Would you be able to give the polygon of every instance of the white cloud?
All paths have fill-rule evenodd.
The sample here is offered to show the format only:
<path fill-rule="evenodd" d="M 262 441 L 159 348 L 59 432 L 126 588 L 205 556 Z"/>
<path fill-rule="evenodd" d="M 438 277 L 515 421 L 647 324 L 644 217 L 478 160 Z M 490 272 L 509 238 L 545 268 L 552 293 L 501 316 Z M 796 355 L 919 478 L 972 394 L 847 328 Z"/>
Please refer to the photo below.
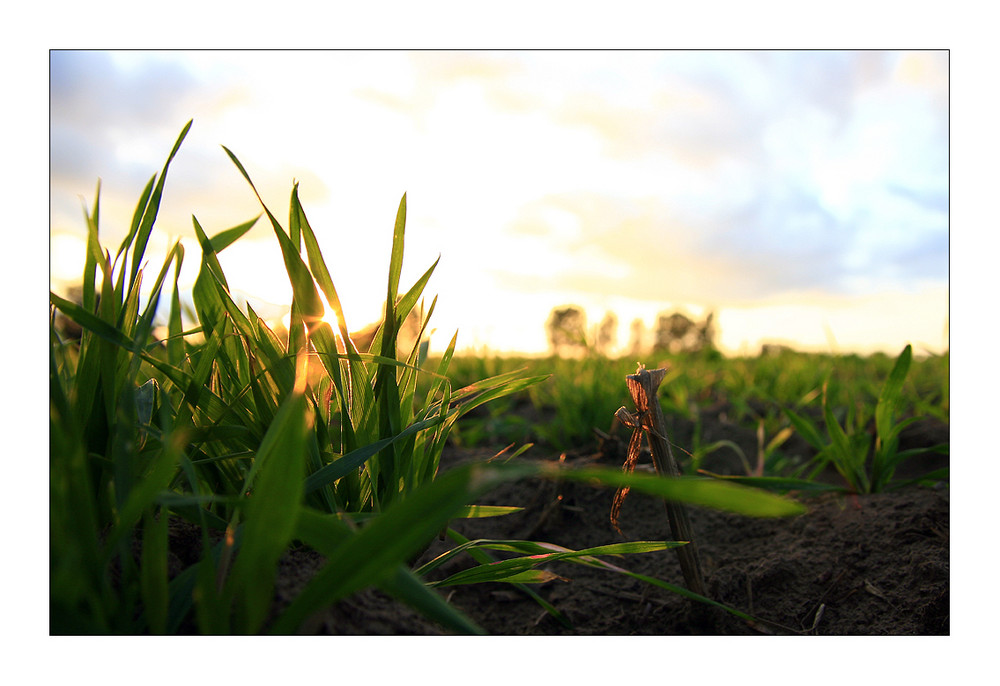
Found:
<path fill-rule="evenodd" d="M 866 292 L 947 278 L 947 57 L 944 53 L 750 52 L 465 52 L 206 52 L 57 54 L 53 60 L 52 211 L 54 229 L 84 235 L 78 194 L 90 197 L 98 175 L 104 179 L 102 236 L 120 241 L 144 182 L 159 169 L 183 122 L 194 116 L 194 126 L 172 167 L 158 225 L 170 235 L 191 236 L 190 215 L 195 214 L 210 234 L 258 214 L 256 198 L 219 147 L 223 143 L 238 155 L 274 214 L 284 223 L 293 178 L 301 180 L 300 193 L 339 286 L 377 314 L 397 202 L 408 192 L 409 217 L 404 281 L 416 278 L 439 254 L 443 257 L 431 289 L 475 298 L 497 299 L 497 286 L 536 289 L 534 300 L 627 297 L 653 292 L 665 301 L 733 303 L 803 291 Z M 247 238 L 272 236 L 266 220 Z"/>

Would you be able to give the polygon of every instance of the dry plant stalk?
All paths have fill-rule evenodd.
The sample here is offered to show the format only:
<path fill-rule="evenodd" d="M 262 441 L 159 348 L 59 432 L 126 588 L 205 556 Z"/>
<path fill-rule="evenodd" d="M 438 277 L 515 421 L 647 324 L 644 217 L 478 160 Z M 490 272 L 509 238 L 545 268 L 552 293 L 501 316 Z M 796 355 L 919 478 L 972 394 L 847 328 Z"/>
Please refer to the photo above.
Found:
<path fill-rule="evenodd" d="M 627 473 L 634 469 L 641 448 L 642 434 L 646 434 L 655 468 L 658 474 L 669 477 L 679 477 L 681 472 L 671 450 L 665 427 L 665 422 L 657 396 L 657 391 L 666 374 L 666 369 L 647 370 L 640 364 L 636 374 L 626 376 L 626 384 L 637 410 L 635 414 L 628 412 L 624 406 L 615 413 L 621 423 L 633 429 L 623 470 Z M 688 589 L 703 596 L 705 592 L 697 550 L 683 503 L 664 500 L 673 540 L 688 541 L 687 545 L 675 548 Z M 629 487 L 622 487 L 615 495 L 611 512 L 612 525 L 621 533 L 617 521 L 621 506 L 628 492 Z"/>

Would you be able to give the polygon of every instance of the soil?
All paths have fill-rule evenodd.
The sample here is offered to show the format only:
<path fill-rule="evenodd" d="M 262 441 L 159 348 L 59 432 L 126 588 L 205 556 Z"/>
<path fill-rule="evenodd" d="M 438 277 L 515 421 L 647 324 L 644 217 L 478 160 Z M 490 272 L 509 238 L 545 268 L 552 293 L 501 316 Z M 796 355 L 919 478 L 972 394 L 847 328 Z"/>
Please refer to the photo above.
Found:
<path fill-rule="evenodd" d="M 688 513 L 710 598 L 759 619 L 755 623 L 621 574 L 562 561 L 546 567 L 560 578 L 531 588 L 561 612 L 571 625 L 566 627 L 528 596 L 509 584 L 490 583 L 441 589 L 447 600 L 492 635 L 739 635 L 764 634 L 873 635 L 950 635 L 949 568 L 949 488 L 945 482 L 868 495 L 832 494 L 799 497 L 809 510 L 796 518 L 756 519 L 689 506 Z M 670 540 L 663 502 L 633 491 L 626 500 L 618 521 L 627 539 L 613 529 L 609 517 L 614 491 L 581 484 L 528 480 L 502 486 L 479 503 L 524 507 L 522 511 L 502 517 L 453 521 L 453 528 L 469 538 L 509 538 L 548 542 L 575 549 L 629 540 Z M 376 590 L 368 589 L 322 613 L 311 627 L 315 633 L 345 635 L 439 635 L 447 632 L 415 611 Z M 311 550 L 290 551 L 282 560 L 276 591 L 276 609 L 287 603 L 322 565 L 323 559 Z M 628 570 L 681 586 L 685 583 L 673 550 L 618 557 L 609 561 Z M 912 425 L 903 437 L 903 447 L 948 443 L 948 426 L 925 420 Z M 616 446 L 605 444 L 600 452 L 597 447 L 539 458 L 610 465 L 621 458 Z M 902 480 L 948 465 L 947 456 L 904 463 L 896 474 Z M 496 451 L 448 449 L 442 458 L 442 470 L 469 460 L 488 460 Z M 740 443 L 753 455 L 754 434 L 731 425 L 705 426 Z M 742 464 L 718 453 L 703 465 L 712 472 L 739 473 Z M 436 570 L 433 578 L 442 578 L 473 564 L 460 556 Z M 416 562 L 421 565 L 452 546 L 437 539 Z M 838 484 L 836 474 L 827 474 L 821 480 Z"/>

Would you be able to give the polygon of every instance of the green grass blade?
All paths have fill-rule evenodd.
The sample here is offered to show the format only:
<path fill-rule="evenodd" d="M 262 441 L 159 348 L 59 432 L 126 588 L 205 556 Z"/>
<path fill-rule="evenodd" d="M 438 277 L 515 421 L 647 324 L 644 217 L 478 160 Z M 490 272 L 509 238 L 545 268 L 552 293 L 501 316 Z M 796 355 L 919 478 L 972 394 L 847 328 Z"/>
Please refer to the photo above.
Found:
<path fill-rule="evenodd" d="M 133 340 L 113 325 L 108 323 L 101 318 L 92 314 L 78 305 L 50 292 L 50 302 L 68 317 L 85 329 L 93 333 L 99 337 L 126 350 L 133 350 Z"/>
<path fill-rule="evenodd" d="M 529 597 L 567 629 L 574 629 L 573 625 L 570 620 L 529 586 L 521 583 L 512 582 L 512 586 Z M 496 561 L 487 552 L 474 546 L 468 546 L 467 551 L 479 564 L 488 564 Z M 449 527 L 446 531 L 447 536 L 462 546 L 467 546 L 471 541 Z"/>
<path fill-rule="evenodd" d="M 83 433 L 57 374 L 54 357 L 50 350 L 50 406 L 49 433 L 50 447 L 49 514 L 50 634 L 103 633 L 108 629 L 100 604 L 97 600 L 103 571 L 99 534 L 101 526 L 92 478 L 88 463 Z"/>
<path fill-rule="evenodd" d="M 415 574 L 400 565 L 394 575 L 381 585 L 382 590 L 413 607 L 427 617 L 458 634 L 467 635 L 485 635 L 485 631 L 462 613 L 444 600 L 441 596 L 426 585 Z"/>
<path fill-rule="evenodd" d="M 397 212 L 394 228 L 387 289 L 386 320 L 391 321 L 394 313 L 393 308 L 396 302 L 403 258 L 406 215 L 406 194 L 404 193 L 401 199 Z"/>
<path fill-rule="evenodd" d="M 99 180 L 95 194 L 94 207 L 92 213 L 88 213 L 84 210 L 86 221 L 88 227 L 87 246 L 82 287 L 82 304 L 85 310 L 92 312 L 96 310 L 96 300 L 95 281 L 97 265 L 102 259 L 102 252 L 99 240 L 99 221 L 101 184 Z"/>
<path fill-rule="evenodd" d="M 143 512 L 150 508 L 161 491 L 166 489 L 177 471 L 178 457 L 182 447 L 181 435 L 174 435 L 168 439 L 152 461 L 148 470 L 129 493 L 119 511 L 118 521 L 108 537 L 106 548 L 113 549 L 136 526 Z"/>
<path fill-rule="evenodd" d="M 297 253 L 301 254 L 302 238 L 302 217 L 304 213 L 300 212 L 300 208 L 295 208 L 298 201 L 297 193 L 298 183 L 296 180 L 293 184 L 292 193 L 289 206 L 289 237 Z"/>
<path fill-rule="evenodd" d="M 458 572 L 441 581 L 431 583 L 432 588 L 490 582 L 507 582 L 530 583 L 543 582 L 551 579 L 545 575 L 530 575 L 525 572 L 533 571 L 540 565 L 563 560 L 581 562 L 592 566 L 595 561 L 594 556 L 611 554 L 615 555 L 644 553 L 675 548 L 686 543 L 661 541 L 653 542 L 644 541 L 614 544 L 589 548 L 581 550 L 571 550 L 549 544 L 537 544 L 519 545 L 526 542 L 511 541 L 495 542 L 474 542 L 476 547 L 515 552 L 531 552 L 529 556 L 515 558 L 494 562 Z"/>
<path fill-rule="evenodd" d="M 153 322 L 156 315 L 163 285 L 171 264 L 182 252 L 181 244 L 178 240 L 168 253 L 165 261 L 147 297 L 147 304 L 133 331 L 133 348 L 140 351 L 148 342 L 153 326 Z M 136 367 L 130 374 L 130 378 L 134 378 L 134 373 L 137 369 L 139 358 L 137 355 L 132 362 Z"/>
<path fill-rule="evenodd" d="M 904 382 L 909 370 L 912 359 L 912 345 L 907 345 L 898 357 L 888 378 L 882 387 L 875 411 L 877 435 L 882 436 L 888 436 L 892 433 L 893 422 L 902 402 L 902 390 Z"/>
<path fill-rule="evenodd" d="M 98 393 L 103 400 L 104 420 L 103 425 L 110 430 L 115 425 L 117 397 L 119 388 L 118 380 L 119 362 L 122 352 L 107 341 L 98 341 L 97 346 L 99 377 Z M 99 307 L 101 319 L 109 323 L 116 322 L 120 304 L 114 296 L 110 275 L 111 269 L 107 254 L 102 267 L 105 277 L 102 284 L 101 300 Z M 103 454 L 106 446 L 100 446 L 95 439 L 88 444 Z M 129 337 L 128 331 L 123 330 L 122 333 Z M 102 426 L 99 421 L 95 428 Z"/>
<path fill-rule="evenodd" d="M 499 471 L 486 465 L 472 464 L 454 469 L 412 493 L 369 522 L 359 533 L 345 541 L 313 580 L 291 604 L 275 626 L 274 633 L 290 633 L 302 624 L 311 614 L 369 585 L 382 583 L 393 573 L 397 565 L 420 551 L 447 523 L 459 509 L 495 485 L 501 477 Z"/>
<path fill-rule="evenodd" d="M 221 325 L 225 310 L 217 283 L 221 284 L 222 288 L 228 290 L 228 284 L 217 257 L 212 243 L 196 218 L 192 215 L 192 221 L 196 236 L 202 249 L 202 259 L 198 275 L 192 290 L 192 295 L 199 320 L 204 330 L 206 338 L 210 336 L 216 327 Z"/>
<path fill-rule="evenodd" d="M 247 233 L 256 223 L 260 217 L 259 215 L 253 219 L 218 233 L 211 238 L 211 246 L 214 253 L 219 253 Z"/>
<path fill-rule="evenodd" d="M 458 634 L 483 634 L 483 630 L 425 585 L 414 573 L 399 564 L 394 573 L 380 585 L 382 590 L 415 608 L 426 616 Z M 338 555 L 338 546 L 355 534 L 335 515 L 324 515 L 308 508 L 302 508 L 295 537 L 329 559 Z"/>
<path fill-rule="evenodd" d="M 827 447 L 827 443 L 822 437 L 815 425 L 811 421 L 788 408 L 783 408 L 783 412 L 788 418 L 795 429 L 810 445 L 818 451 L 822 451 Z"/>
<path fill-rule="evenodd" d="M 200 350 L 200 354 L 193 375 L 184 375 L 175 381 L 184 394 L 178 410 L 178 424 L 185 424 L 190 420 L 194 412 L 201 407 L 201 398 L 208 396 L 217 398 L 207 382 L 213 368 L 215 357 L 222 343 L 222 330 L 215 330 L 208 338 Z M 166 373 L 168 367 L 161 365 L 157 368 Z"/>
<path fill-rule="evenodd" d="M 398 324 L 395 307 L 402 264 L 406 209 L 406 197 L 404 193 L 400 203 L 395 222 L 385 305 L 385 313 L 381 329 L 380 355 L 385 358 L 396 359 Z M 376 368 L 374 392 L 376 399 L 378 431 L 380 437 L 397 435 L 402 427 L 402 414 L 396 370 L 392 366 L 380 365 Z M 388 506 L 397 497 L 400 477 L 404 468 L 402 461 L 402 452 L 393 445 L 385 448 L 370 464 L 375 491 L 376 507 Z"/>
<path fill-rule="evenodd" d="M 832 492 L 842 492 L 846 490 L 842 487 L 809 480 L 781 477 L 758 477 L 725 475 L 717 474 L 704 470 L 699 470 L 699 473 L 713 478 L 726 480 L 752 487 L 775 492 L 788 492 L 792 491 L 821 493 Z"/>
<path fill-rule="evenodd" d="M 146 515 L 143 533 L 140 572 L 141 592 L 146 623 L 151 634 L 166 634 L 169 611 L 168 570 L 167 566 L 168 550 L 168 516 L 166 510 L 161 510 L 155 518 L 151 513 Z"/>
<path fill-rule="evenodd" d="M 617 470 L 598 468 L 569 469 L 550 464 L 540 465 L 539 474 L 544 477 L 586 482 L 591 481 L 615 488 L 627 486 L 635 490 L 666 499 L 756 517 L 775 517 L 794 516 L 806 512 L 805 506 L 792 500 L 757 489 L 744 487 L 732 482 L 696 477 L 666 478 L 649 474 L 626 474 Z"/>
<path fill-rule="evenodd" d="M 888 490 L 892 490 L 916 484 L 939 481 L 947 481 L 950 477 L 950 468 L 941 468 L 927 473 L 917 478 L 901 481 L 893 482 Z"/>
<path fill-rule="evenodd" d="M 394 341 L 401 326 L 420 298 L 426 285 L 440 260 L 440 256 L 403 296 L 397 298 L 393 308 L 394 325 L 391 329 Z M 371 350 L 382 350 L 383 340 L 389 331 L 383 320 L 382 326 L 377 331 L 372 341 Z"/>
<path fill-rule="evenodd" d="M 434 417 L 414 423 L 395 436 L 383 439 L 357 449 L 341 457 L 308 477 L 305 483 L 305 493 L 310 493 L 332 483 L 358 468 L 374 455 L 398 441 L 408 438 L 421 431 L 442 423 L 443 419 L 439 417 Z"/>
<path fill-rule="evenodd" d="M 184 359 L 185 346 L 182 335 L 183 331 L 182 325 L 179 281 L 184 255 L 184 246 L 178 241 L 177 246 L 177 258 L 174 273 L 170 308 L 168 316 L 168 338 L 166 342 L 167 350 L 167 359 L 170 365 L 179 368 Z"/>
<path fill-rule="evenodd" d="M 897 424 L 896 419 L 903 404 L 902 389 L 912 361 L 912 347 L 908 344 L 898 357 L 889 376 L 881 389 L 875 411 L 876 433 L 876 445 L 871 467 L 872 477 L 872 490 L 881 491 L 892 478 L 896 465 L 900 460 L 897 454 L 899 434 L 914 418 Z"/>
<path fill-rule="evenodd" d="M 122 303 L 122 305 L 117 317 L 117 324 L 126 335 L 132 337 L 136 328 L 138 313 L 140 291 L 142 284 L 144 273 L 141 268 L 137 273 L 133 288 L 129 292 Z"/>
<path fill-rule="evenodd" d="M 132 245 L 140 226 L 143 215 L 146 209 L 156 181 L 156 175 L 154 174 L 147 183 L 134 211 L 131 222 L 129 231 L 120 245 L 115 258 L 116 265 L 118 260 L 127 250 L 130 245 Z M 123 290 L 124 286 L 125 265 L 123 262 L 122 269 L 119 274 L 120 282 L 120 290 Z"/>
<path fill-rule="evenodd" d="M 604 561 L 599 561 L 600 566 L 608 570 L 625 575 L 699 602 L 717 607 L 748 622 L 757 622 L 761 621 L 748 614 L 693 592 L 683 587 L 668 583 L 656 578 L 632 572 Z"/>
<path fill-rule="evenodd" d="M 265 621 L 272 599 L 277 562 L 291 541 L 301 507 L 307 434 L 310 420 L 304 390 L 304 368 L 301 364 L 296 391 L 283 402 L 260 447 L 246 486 L 250 492 L 243 529 L 243 541 L 232 572 L 232 588 L 240 599 L 237 609 L 238 626 L 249 633 L 256 633 Z"/>
<path fill-rule="evenodd" d="M 136 236 L 132 258 L 130 285 L 130 291 L 135 281 L 158 210 L 169 166 L 178 151 L 194 120 L 189 120 L 178 137 L 160 174 L 159 179 L 143 214 L 142 221 Z"/>
<path fill-rule="evenodd" d="M 486 403 L 527 389 L 547 379 L 548 375 L 523 378 L 517 378 L 518 371 L 508 375 L 504 375 L 468 386 L 453 393 L 451 397 L 452 407 L 457 411 L 456 418 L 461 416 Z"/>
<path fill-rule="evenodd" d="M 296 328 L 297 314 L 310 330 L 323 321 L 324 309 L 312 277 L 299 252 L 277 220 L 264 203 L 245 168 L 228 148 L 221 146 L 249 184 L 269 219 L 279 243 L 287 273 L 293 290 L 293 315 L 290 332 Z M 289 352 L 298 352 L 298 347 L 289 348 Z"/>
<path fill-rule="evenodd" d="M 340 299 L 318 244 L 317 240 L 305 213 L 298 199 L 297 188 L 297 183 L 293 189 L 291 205 L 298 217 L 306 249 L 310 269 L 330 306 L 334 309 L 341 335 L 348 353 L 358 352 L 351 339 Z"/>
<path fill-rule="evenodd" d="M 520 507 L 471 505 L 463 508 L 456 514 L 456 518 L 483 518 L 501 516 L 514 513 L 525 509 Z"/>
<path fill-rule="evenodd" d="M 866 493 L 869 489 L 869 484 L 867 476 L 864 471 L 864 463 L 866 452 L 859 449 L 860 445 L 855 444 L 837 420 L 827 400 L 825 384 L 824 386 L 823 407 L 824 419 L 828 433 L 832 442 L 832 450 L 831 454 L 835 466 L 852 488 L 859 492 Z"/>
<path fill-rule="evenodd" d="M 353 450 L 357 445 L 353 420 L 353 411 L 355 388 L 363 389 L 366 382 L 366 376 L 362 365 L 358 364 L 354 357 L 358 351 L 350 335 L 340 299 L 311 226 L 298 198 L 297 185 L 293 188 L 290 211 L 297 219 L 305 244 L 309 266 L 311 272 L 337 318 L 337 323 L 348 360 L 346 369 L 339 364 L 332 364 L 332 359 L 324 359 L 323 362 L 337 390 L 341 416 L 342 450 Z M 331 354 L 336 352 L 335 341 L 324 336 L 316 348 L 322 354 Z"/>

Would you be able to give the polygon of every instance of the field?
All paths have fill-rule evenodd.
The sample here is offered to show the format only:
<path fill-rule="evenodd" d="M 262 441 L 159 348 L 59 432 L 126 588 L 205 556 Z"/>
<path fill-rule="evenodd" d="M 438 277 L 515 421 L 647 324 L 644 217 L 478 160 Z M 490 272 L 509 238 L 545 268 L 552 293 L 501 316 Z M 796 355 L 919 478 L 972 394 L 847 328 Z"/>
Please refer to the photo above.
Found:
<path fill-rule="evenodd" d="M 436 264 L 410 287 L 399 283 L 406 225 L 406 196 L 396 212 L 383 320 L 365 336 L 351 334 L 318 241 L 293 186 L 284 225 L 262 202 L 263 215 L 278 241 L 294 296 L 288 331 L 278 331 L 232 299 L 217 254 L 242 237 L 256 220 L 210 235 L 193 219 L 201 251 L 192 312 L 184 313 L 177 286 L 185 251 L 178 242 L 152 278 L 141 268 L 169 167 L 187 132 L 185 127 L 159 176 L 152 177 L 138 203 L 130 232 L 114 254 L 100 243 L 100 194 L 88 212 L 88 255 L 78 302 L 50 295 L 50 630 L 52 634 L 243 633 L 745 634 L 949 634 L 949 358 L 904 348 L 896 356 L 813 356 L 786 350 L 751 358 L 725 358 L 710 348 L 690 354 L 649 353 L 645 367 L 666 370 L 654 398 L 663 415 L 636 411 L 625 378 L 639 373 L 635 360 L 611 359 L 590 351 L 576 358 L 519 359 L 455 355 L 455 339 L 445 351 L 430 351 L 424 339 L 437 299 L 425 307 L 421 297 Z M 320 293 L 339 315 L 333 327 L 325 321 Z M 232 152 L 225 151 L 255 194 L 251 176 Z M 416 335 L 404 345 L 401 330 L 415 317 Z"/>
<path fill-rule="evenodd" d="M 913 452 L 898 468 L 891 489 L 854 496 L 834 466 L 817 467 L 816 452 L 780 415 L 780 407 L 797 407 L 797 401 L 769 396 L 759 386 L 794 395 L 821 386 L 824 370 L 834 369 L 847 379 L 843 393 L 888 375 L 893 360 L 880 358 L 841 358 L 785 352 L 779 358 L 715 359 L 673 357 L 669 364 L 689 369 L 691 387 L 710 388 L 698 379 L 716 376 L 722 380 L 680 413 L 665 387 L 661 401 L 682 468 L 735 476 L 755 473 L 761 463 L 764 475 L 800 474 L 811 482 L 796 493 L 810 511 L 792 519 L 752 518 L 697 507 L 690 510 L 693 531 L 707 572 L 711 598 L 766 621 L 750 622 L 718 609 L 703 606 L 637 579 L 565 563 L 550 567 L 557 576 L 537 590 L 563 614 L 568 627 L 525 594 L 500 583 L 455 586 L 448 600 L 494 635 L 719 635 L 809 633 L 823 635 L 937 635 L 949 633 L 949 497 L 946 478 L 948 431 L 946 405 L 927 406 L 947 374 L 945 359 L 928 358 L 915 365 L 906 413 L 927 412 L 902 432 L 899 449 Z M 508 444 L 534 443 L 523 457 L 579 465 L 622 465 L 629 433 L 614 424 L 614 403 L 627 403 L 624 376 L 636 370 L 623 360 L 503 359 L 455 359 L 454 368 L 472 376 L 522 367 L 530 374 L 556 369 L 574 382 L 561 382 L 553 376 L 532 389 L 485 405 L 459 422 L 441 463 L 446 465 L 488 460 Z M 529 539 L 580 549 L 622 540 L 655 540 L 669 535 L 663 504 L 654 497 L 632 493 L 623 506 L 620 521 L 625 539 L 610 524 L 613 489 L 525 480 L 500 487 L 479 502 L 525 508 L 505 517 L 453 522 L 454 529 L 469 539 Z M 439 633 L 442 629 L 386 595 L 369 590 L 325 614 L 319 622 L 324 633 Z M 682 571 L 672 552 L 660 551 L 613 561 L 632 572 L 683 585 Z M 575 424 L 559 415 L 559 394 L 585 394 L 585 403 L 611 409 Z M 319 557 L 299 550 L 286 559 L 286 597 L 293 597 L 301 580 L 294 569 L 316 569 Z M 448 541 L 435 541 L 416 564 L 426 563 L 449 548 Z M 606 370 L 607 396 L 587 391 L 600 384 L 597 370 Z M 877 391 L 872 397 L 854 396 L 859 406 L 876 403 Z M 464 568 L 459 561 L 441 571 L 441 578 Z M 636 469 L 652 471 L 647 450 Z"/>

